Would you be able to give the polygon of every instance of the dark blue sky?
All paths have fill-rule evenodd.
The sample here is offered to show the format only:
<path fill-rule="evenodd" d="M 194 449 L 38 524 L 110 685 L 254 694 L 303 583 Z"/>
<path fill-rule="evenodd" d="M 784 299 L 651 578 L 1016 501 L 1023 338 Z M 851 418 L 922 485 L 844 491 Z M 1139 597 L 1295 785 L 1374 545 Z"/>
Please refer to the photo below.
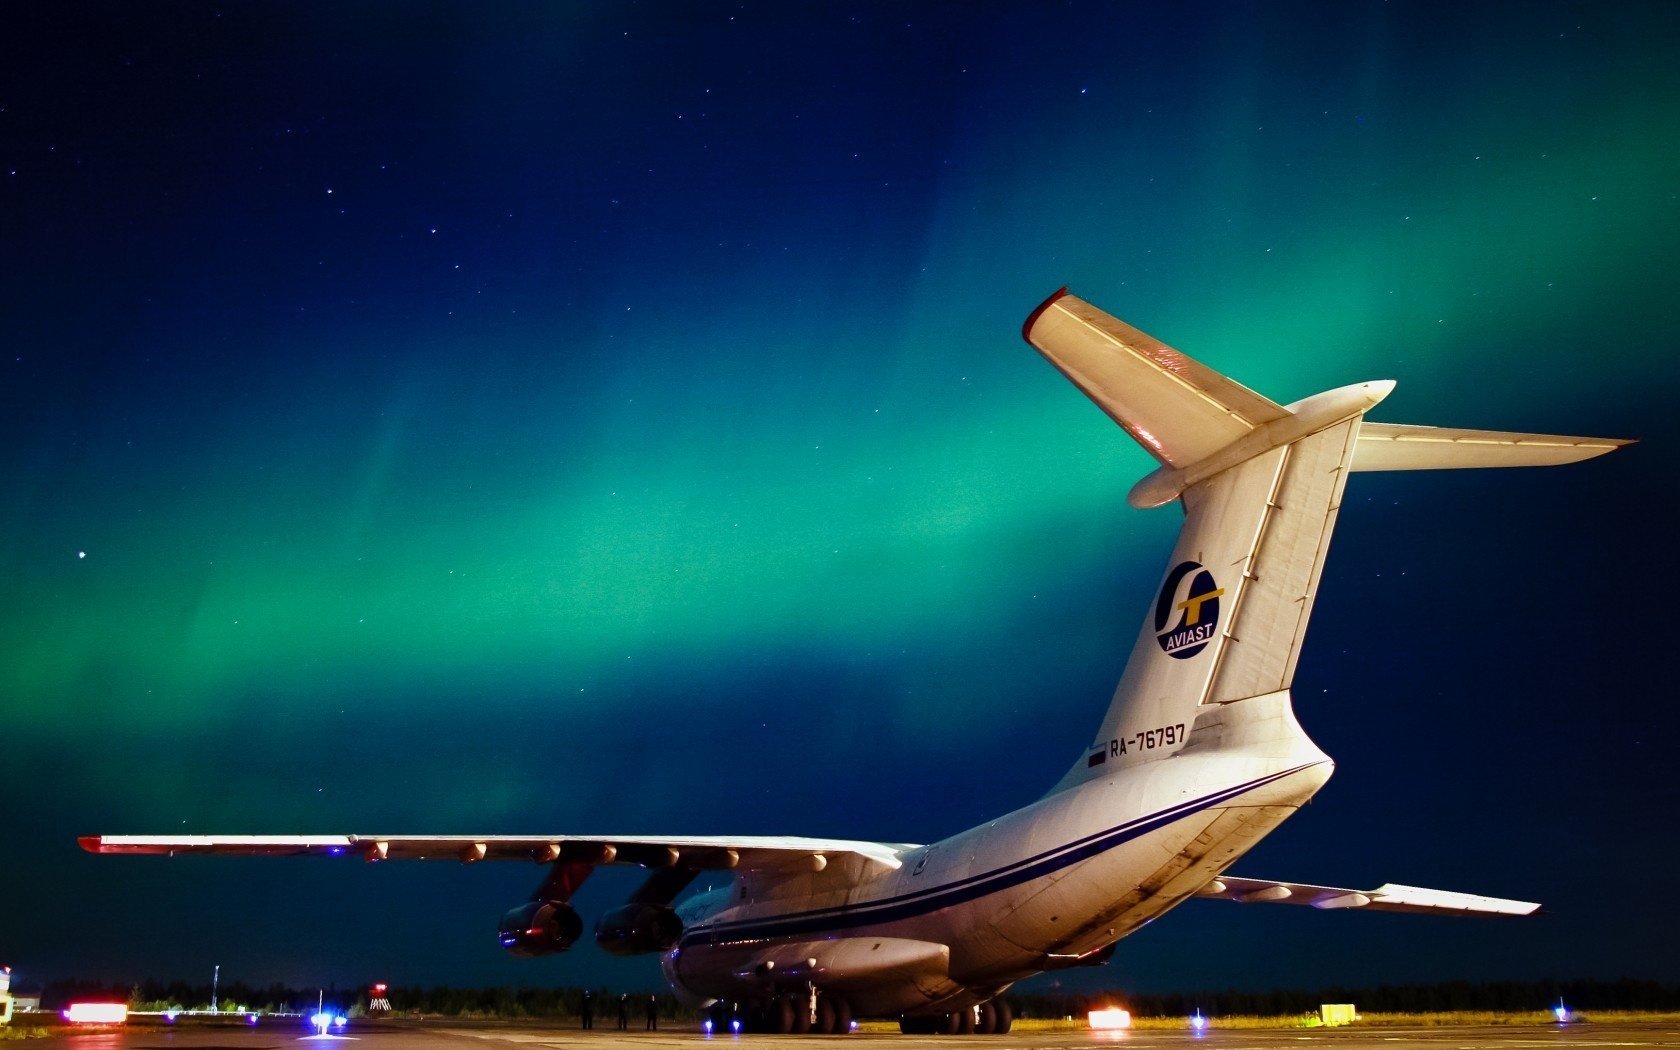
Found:
<path fill-rule="evenodd" d="M 1324 793 L 1238 867 L 1253 876 L 1364 886 L 1387 880 L 1543 900 L 1553 915 L 1527 923 L 1470 923 L 1193 903 L 1125 942 L 1108 969 L 1063 979 L 1148 989 L 1627 974 L 1675 980 L 1680 912 L 1652 886 L 1675 867 L 1669 601 L 1680 222 L 1680 17 L 1671 5 L 1069 5 L 39 6 L 8 11 L 0 37 L 0 581 L 0 796 L 8 800 L 0 958 L 28 977 L 226 975 L 252 982 L 653 983 L 651 964 L 612 962 L 591 947 L 557 960 L 512 960 L 493 945 L 494 920 L 539 881 L 527 867 L 91 858 L 73 844 L 85 832 L 795 833 L 922 842 L 1032 800 L 1077 756 L 1098 721 L 1167 556 L 1178 513 L 1129 511 L 1123 493 L 1154 464 L 1018 340 L 1023 315 L 1060 284 L 1282 402 L 1366 378 L 1398 379 L 1384 421 L 1644 437 L 1634 449 L 1571 469 L 1354 478 L 1295 687 L 1301 721 L 1340 765 Z M 579 897 L 592 915 L 633 889 L 624 872 L 600 874 Z"/>

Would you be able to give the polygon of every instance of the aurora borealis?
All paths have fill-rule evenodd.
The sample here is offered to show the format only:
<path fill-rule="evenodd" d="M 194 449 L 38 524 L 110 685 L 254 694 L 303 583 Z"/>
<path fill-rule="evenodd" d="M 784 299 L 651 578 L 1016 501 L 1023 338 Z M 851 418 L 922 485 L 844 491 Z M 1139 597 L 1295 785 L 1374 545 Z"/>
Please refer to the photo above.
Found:
<path fill-rule="evenodd" d="M 1188 905 L 1076 980 L 1151 988 L 1626 974 L 1676 980 L 1675 904 L 1626 888 L 1675 867 L 1670 603 L 1680 202 L 1680 10 L 1668 5 L 620 4 L 507 7 L 267 5 L 16 8 L 0 38 L 0 404 L 5 500 L 0 513 L 0 794 L 7 806 L 0 957 L 24 975 L 171 976 L 222 966 L 246 980 L 652 984 L 652 965 L 612 962 L 593 948 L 534 963 L 500 955 L 493 923 L 541 877 L 526 867 L 90 858 L 73 841 L 88 832 L 789 833 L 923 842 L 1032 800 L 1082 753 L 1161 573 L 1178 513 L 1130 511 L 1123 494 L 1153 463 L 1018 338 L 1022 317 L 1059 284 L 1281 402 L 1361 379 L 1398 379 L 1382 421 L 1643 437 L 1636 447 L 1576 468 L 1353 478 L 1295 688 L 1300 720 L 1340 766 L 1320 798 L 1238 866 L 1253 876 L 1348 885 L 1400 882 L 1543 900 L 1553 916 L 1527 926 Z M 609 871 L 579 894 L 587 917 L 631 892 L 633 876 Z"/>

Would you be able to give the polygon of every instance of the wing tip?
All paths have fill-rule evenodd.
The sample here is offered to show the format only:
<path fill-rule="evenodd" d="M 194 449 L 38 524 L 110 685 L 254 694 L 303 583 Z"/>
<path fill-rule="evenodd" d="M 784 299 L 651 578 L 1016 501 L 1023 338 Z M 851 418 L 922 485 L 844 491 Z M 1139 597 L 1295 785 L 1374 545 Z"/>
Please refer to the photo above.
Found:
<path fill-rule="evenodd" d="M 1022 339 L 1032 346 L 1030 335 L 1031 330 L 1042 314 L 1059 300 L 1069 294 L 1069 286 L 1063 285 L 1031 311 L 1025 320 L 1022 327 Z"/>
<path fill-rule="evenodd" d="M 96 835 L 85 835 L 77 837 L 77 842 L 81 849 L 87 852 L 97 854 L 102 852 L 102 836 Z"/>
<path fill-rule="evenodd" d="M 1583 440 L 1574 446 L 1578 453 L 1576 458 L 1564 462 L 1569 463 L 1586 462 L 1621 450 L 1639 442 L 1641 438 L 1593 438 Z"/>

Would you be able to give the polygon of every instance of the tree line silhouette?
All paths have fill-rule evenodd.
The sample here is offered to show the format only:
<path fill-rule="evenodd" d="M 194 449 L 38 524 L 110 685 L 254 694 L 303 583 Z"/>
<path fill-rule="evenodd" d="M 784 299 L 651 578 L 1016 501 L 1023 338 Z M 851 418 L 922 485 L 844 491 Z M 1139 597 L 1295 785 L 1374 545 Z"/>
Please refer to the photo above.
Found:
<path fill-rule="evenodd" d="M 1575 1010 L 1680 1010 L 1680 984 L 1623 977 L 1617 980 L 1453 981 L 1430 984 L 1254 990 L 1229 989 L 1188 992 L 1135 992 L 1118 985 L 1111 991 L 1058 994 L 1025 993 L 1007 995 L 1018 1015 L 1042 1017 L 1080 1016 L 1094 1008 L 1119 1004 L 1138 1016 L 1187 1016 L 1196 1010 L 1208 1016 L 1251 1015 L 1276 1016 L 1315 1011 L 1321 1003 L 1355 1003 L 1363 1012 L 1416 1013 L 1478 1010 L 1510 1012 L 1544 1010 L 1562 1001 Z M 572 987 L 504 987 L 470 988 L 391 985 L 386 992 L 394 1015 L 570 1019 L 579 1015 L 585 989 Z M 208 983 L 147 980 L 131 986 L 61 979 L 41 987 L 43 1008 L 56 1010 L 77 1000 L 127 1001 L 137 1009 L 206 1009 L 213 991 Z M 361 1015 L 367 1007 L 367 987 L 294 988 L 278 984 L 261 986 L 223 981 L 218 990 L 219 1007 L 230 1012 L 313 1013 L 319 998 L 340 1011 Z M 649 994 L 658 994 L 661 1016 L 678 1019 L 692 1015 L 664 990 L 643 989 L 628 992 L 635 1016 L 640 1016 Z M 621 992 L 599 988 L 592 990 L 597 1017 L 614 1012 Z"/>
<path fill-rule="evenodd" d="M 1277 1016 L 1314 1012 L 1324 1003 L 1353 1003 L 1362 1011 L 1388 1013 L 1421 1013 L 1471 1011 L 1515 1012 L 1545 1010 L 1563 1001 L 1571 1010 L 1680 1010 L 1680 984 L 1629 978 L 1610 980 L 1594 979 L 1478 982 L 1454 981 L 1426 984 L 1355 987 L 1337 985 L 1317 988 L 1252 990 L 1232 989 L 1158 993 L 1128 992 L 1121 988 L 1105 993 L 1009 996 L 1018 1013 L 1042 1017 L 1081 1016 L 1090 1009 L 1113 1005 L 1124 1006 L 1135 1016 L 1187 1016 L 1198 1010 L 1206 1016 L 1260 1015 Z"/>

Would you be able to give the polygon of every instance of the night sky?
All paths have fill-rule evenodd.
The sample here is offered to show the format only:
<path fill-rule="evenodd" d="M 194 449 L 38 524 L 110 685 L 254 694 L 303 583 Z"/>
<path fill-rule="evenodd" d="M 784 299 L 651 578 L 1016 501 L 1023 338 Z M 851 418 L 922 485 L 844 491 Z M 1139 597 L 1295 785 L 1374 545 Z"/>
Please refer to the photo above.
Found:
<path fill-rule="evenodd" d="M 1238 874 L 1352 886 L 1399 882 L 1538 900 L 1553 914 L 1527 922 L 1461 921 L 1193 902 L 1123 943 L 1112 964 L 1062 981 L 1149 989 L 1624 975 L 1680 980 L 1675 833 L 1674 547 L 1680 252 L 1680 8 L 1670 4 L 1351 4 L 1185 7 L 1177 4 L 11 5 L 0 20 L 0 675 L 0 956 L 24 983 L 63 975 L 241 980 L 653 985 L 652 961 L 613 962 L 591 945 L 554 960 L 515 960 L 495 947 L 494 922 L 541 880 L 535 866 L 85 856 L 74 836 L 91 833 L 785 833 L 928 842 L 1035 799 L 1083 754 L 1163 570 L 1180 513 L 1130 511 L 1123 494 L 1155 464 L 1018 338 L 1022 317 L 1061 284 L 1281 403 L 1356 380 L 1398 379 L 1378 420 L 1644 438 L 1608 459 L 1552 470 L 1355 476 L 1295 685 L 1299 718 L 1339 768 L 1317 800 L 1239 864 Z M 638 874 L 607 870 L 578 895 L 587 919 L 626 897 Z"/>

